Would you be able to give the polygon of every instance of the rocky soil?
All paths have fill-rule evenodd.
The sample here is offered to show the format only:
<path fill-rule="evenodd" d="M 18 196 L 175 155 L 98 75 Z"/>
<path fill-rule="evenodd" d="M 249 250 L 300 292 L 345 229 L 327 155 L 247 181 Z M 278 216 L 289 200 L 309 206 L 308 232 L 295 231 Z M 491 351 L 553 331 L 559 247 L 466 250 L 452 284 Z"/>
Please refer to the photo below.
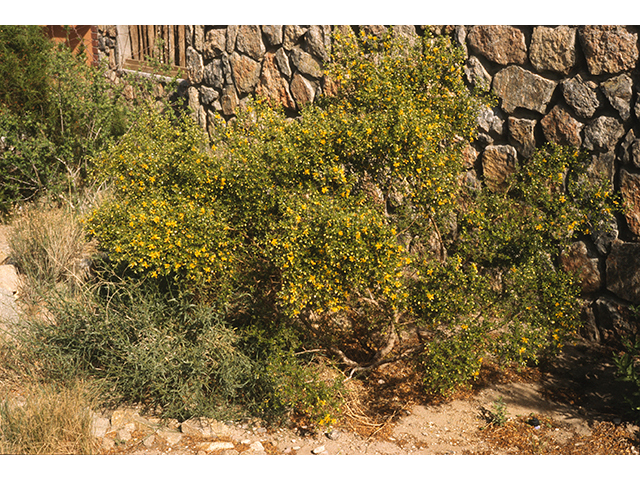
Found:
<path fill-rule="evenodd" d="M 366 379 L 349 379 L 341 423 L 326 431 L 315 431 L 302 425 L 291 424 L 288 428 L 272 428 L 257 421 L 220 422 L 204 418 L 191 419 L 181 423 L 176 420 L 164 420 L 143 414 L 139 408 L 131 407 L 93 413 L 93 431 L 104 455 L 418 455 L 501 454 L 638 454 L 640 450 L 640 430 L 626 415 L 624 384 L 616 381 L 611 352 L 603 346 L 579 339 L 552 362 L 520 372 L 503 372 L 485 367 L 475 387 L 446 400 L 425 397 L 417 380 L 399 367 L 386 366 Z M 0 317 L 3 323 L 17 321 L 16 298 L 19 288 L 19 277 L 9 261 L 4 226 L 0 226 Z M 501 402 L 504 406 L 504 418 L 496 417 Z M 501 426 L 493 420 L 505 420 Z"/>
<path fill-rule="evenodd" d="M 103 454 L 152 455 L 268 455 L 397 455 L 554 454 L 638 454 L 640 450 L 639 428 L 625 417 L 621 385 L 614 380 L 612 363 L 606 361 L 606 352 L 600 347 L 581 341 L 567 349 L 555 363 L 518 373 L 485 372 L 480 385 L 448 401 L 418 402 L 419 396 L 405 389 L 409 400 L 393 395 L 404 389 L 398 386 L 397 372 L 381 372 L 366 381 L 355 380 L 349 389 L 357 395 L 345 402 L 343 423 L 329 431 L 313 431 L 301 426 L 271 429 L 256 422 L 224 423 L 202 418 L 189 420 L 180 424 L 176 421 L 165 422 L 140 415 L 136 409 L 122 409 L 95 415 L 93 432 L 101 440 Z M 375 415 L 375 405 L 366 399 L 378 398 L 385 408 L 394 402 L 397 408 L 389 414 Z M 491 412 L 497 413 L 500 400 L 506 408 L 504 425 L 491 424 Z"/>

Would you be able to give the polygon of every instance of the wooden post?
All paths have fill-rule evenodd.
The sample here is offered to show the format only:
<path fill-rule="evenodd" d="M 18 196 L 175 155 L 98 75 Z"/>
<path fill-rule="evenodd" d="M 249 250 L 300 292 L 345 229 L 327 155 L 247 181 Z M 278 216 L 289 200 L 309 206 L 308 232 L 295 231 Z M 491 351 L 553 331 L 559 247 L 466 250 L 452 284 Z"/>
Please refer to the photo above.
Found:
<path fill-rule="evenodd" d="M 186 33 L 184 25 L 178 25 L 178 46 L 179 44 L 178 51 L 177 60 L 176 64 L 182 67 L 186 67 Z"/>

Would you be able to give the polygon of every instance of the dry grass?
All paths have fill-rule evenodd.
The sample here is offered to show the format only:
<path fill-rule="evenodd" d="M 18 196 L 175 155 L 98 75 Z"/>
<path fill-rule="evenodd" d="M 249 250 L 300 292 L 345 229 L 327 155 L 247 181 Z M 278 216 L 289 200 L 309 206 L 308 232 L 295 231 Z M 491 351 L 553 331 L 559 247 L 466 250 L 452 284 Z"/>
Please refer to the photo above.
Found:
<path fill-rule="evenodd" d="M 53 286 L 61 282 L 73 285 L 80 285 L 85 279 L 87 273 L 86 262 L 95 251 L 95 245 L 86 241 L 84 232 L 77 217 L 70 208 L 63 208 L 46 204 L 25 205 L 15 212 L 11 223 L 12 227 L 8 240 L 13 259 L 21 273 L 26 275 L 31 285 L 46 286 Z"/>
<path fill-rule="evenodd" d="M 0 454 L 25 455 L 31 454 L 38 455 L 67 454 L 72 455 L 97 453 L 98 449 L 95 437 L 92 436 L 92 418 L 91 414 L 92 396 L 81 383 L 70 387 L 59 387 L 55 385 L 34 383 L 25 387 L 20 396 L 15 397 L 15 393 L 6 395 L 10 399 L 5 399 L 0 406 Z"/>

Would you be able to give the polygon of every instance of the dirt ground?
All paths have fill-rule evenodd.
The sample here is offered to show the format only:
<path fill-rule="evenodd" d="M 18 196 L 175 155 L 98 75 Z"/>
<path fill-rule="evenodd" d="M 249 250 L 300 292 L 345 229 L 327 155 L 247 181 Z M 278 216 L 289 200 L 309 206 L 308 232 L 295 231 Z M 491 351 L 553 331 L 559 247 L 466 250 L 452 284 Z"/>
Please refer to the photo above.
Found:
<path fill-rule="evenodd" d="M 638 455 L 640 448 L 639 429 L 626 414 L 624 385 L 615 380 L 611 352 L 600 346 L 579 340 L 553 362 L 519 372 L 502 372 L 488 368 L 484 370 L 476 386 L 447 400 L 427 398 L 420 393 L 419 386 L 407 372 L 391 367 L 379 371 L 366 380 L 351 380 L 343 412 L 343 421 L 331 431 L 312 431 L 301 426 L 271 429 L 247 422 L 243 424 L 227 424 L 223 433 L 215 438 L 216 442 L 227 442 L 227 448 L 208 452 L 202 449 L 212 441 L 192 435 L 184 435 L 178 442 L 170 444 L 161 440 L 147 446 L 143 435 L 118 445 L 110 444 L 103 453 L 114 455 L 264 454 L 279 455 L 608 455 Z M 497 413 L 499 401 L 505 406 L 504 425 L 491 424 L 491 412 Z"/>

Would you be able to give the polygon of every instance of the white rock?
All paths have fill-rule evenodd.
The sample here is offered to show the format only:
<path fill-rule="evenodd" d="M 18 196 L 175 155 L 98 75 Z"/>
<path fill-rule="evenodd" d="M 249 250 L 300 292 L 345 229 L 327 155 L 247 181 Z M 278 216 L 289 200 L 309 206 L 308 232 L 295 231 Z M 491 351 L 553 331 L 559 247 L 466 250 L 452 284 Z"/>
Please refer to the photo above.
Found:
<path fill-rule="evenodd" d="M 210 452 L 222 450 L 234 449 L 235 447 L 233 443 L 229 442 L 201 442 L 197 444 L 197 449 Z"/>
<path fill-rule="evenodd" d="M 312 450 L 312 453 L 315 455 L 320 454 L 325 451 L 325 446 L 323 445 Z"/>
<path fill-rule="evenodd" d="M 95 416 L 92 420 L 92 432 L 93 436 L 100 438 L 105 436 L 111 425 L 109 419 L 104 417 Z"/>
<path fill-rule="evenodd" d="M 166 430 L 161 430 L 157 432 L 158 436 L 163 439 L 166 443 L 170 445 L 174 445 L 178 443 L 183 438 L 183 433 Z"/>
<path fill-rule="evenodd" d="M 249 450 L 255 452 L 261 452 L 265 450 L 265 449 L 261 442 L 259 441 L 255 441 L 249 445 Z"/>

